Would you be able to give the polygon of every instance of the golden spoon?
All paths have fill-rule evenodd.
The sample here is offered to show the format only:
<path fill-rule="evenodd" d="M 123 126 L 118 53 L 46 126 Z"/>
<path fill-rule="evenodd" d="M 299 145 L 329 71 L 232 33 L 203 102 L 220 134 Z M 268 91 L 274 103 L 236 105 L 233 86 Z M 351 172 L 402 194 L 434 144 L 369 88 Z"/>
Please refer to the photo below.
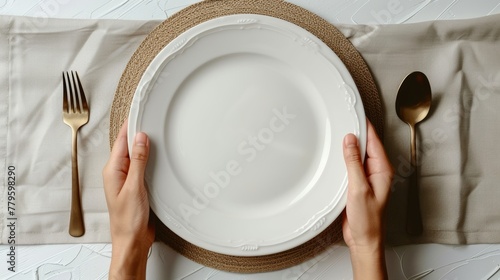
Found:
<path fill-rule="evenodd" d="M 399 118 L 404 122 L 408 124 L 410 128 L 411 152 L 411 164 L 412 170 L 408 195 L 407 220 L 406 230 L 409 234 L 418 235 L 422 233 L 423 229 L 420 208 L 419 193 L 417 175 L 416 133 L 415 128 L 416 124 L 424 120 L 430 110 L 432 97 L 430 84 L 424 73 L 416 71 L 410 74 L 404 79 L 400 86 L 396 101 L 396 111 Z"/>

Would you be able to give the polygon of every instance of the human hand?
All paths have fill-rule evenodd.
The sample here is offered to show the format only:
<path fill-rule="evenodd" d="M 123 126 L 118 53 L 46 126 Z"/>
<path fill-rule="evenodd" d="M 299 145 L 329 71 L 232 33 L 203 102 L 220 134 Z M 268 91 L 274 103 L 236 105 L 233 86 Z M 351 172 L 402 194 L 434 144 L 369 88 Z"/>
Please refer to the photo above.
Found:
<path fill-rule="evenodd" d="M 149 153 L 149 140 L 145 133 L 138 133 L 135 138 L 131 156 L 129 157 L 127 142 L 127 127 L 125 122 L 116 139 L 109 159 L 103 170 L 104 189 L 109 212 L 112 243 L 112 256 L 109 279 L 145 279 L 147 256 L 154 239 L 154 228 L 149 221 L 149 205 L 148 196 L 144 180 L 144 175 Z"/>
<path fill-rule="evenodd" d="M 344 213 L 343 226 L 344 239 L 351 252 L 351 258 L 355 279 L 378 279 L 387 278 L 384 253 L 384 214 L 390 192 L 390 187 L 394 172 L 384 150 L 383 146 L 370 122 L 368 121 L 366 153 L 365 161 L 363 165 L 357 139 L 352 133 L 345 136 L 343 145 L 344 157 L 347 169 L 348 177 L 347 205 Z"/>

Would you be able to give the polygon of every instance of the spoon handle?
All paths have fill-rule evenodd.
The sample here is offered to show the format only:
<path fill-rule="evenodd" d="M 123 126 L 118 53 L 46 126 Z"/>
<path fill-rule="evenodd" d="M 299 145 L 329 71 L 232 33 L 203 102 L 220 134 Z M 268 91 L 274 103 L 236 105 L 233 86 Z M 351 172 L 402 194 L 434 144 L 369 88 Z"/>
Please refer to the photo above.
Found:
<path fill-rule="evenodd" d="M 414 125 L 409 125 L 411 134 L 411 163 L 412 171 L 410 175 L 410 183 L 408 193 L 407 217 L 407 221 L 406 228 L 408 233 L 412 235 L 419 235 L 423 232 L 423 228 L 420 207 L 420 203 L 419 194 L 417 170 L 416 139 L 416 133 Z"/>

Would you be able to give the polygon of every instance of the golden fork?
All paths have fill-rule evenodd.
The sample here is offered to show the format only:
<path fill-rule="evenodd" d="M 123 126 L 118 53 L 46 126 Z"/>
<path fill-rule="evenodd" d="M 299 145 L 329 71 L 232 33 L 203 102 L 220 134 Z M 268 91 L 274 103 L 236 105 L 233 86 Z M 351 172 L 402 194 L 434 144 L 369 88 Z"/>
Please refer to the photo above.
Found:
<path fill-rule="evenodd" d="M 86 124 L 89 119 L 89 109 L 79 76 L 75 70 L 75 72 L 71 71 L 71 78 L 68 72 L 62 72 L 63 82 L 63 120 L 72 130 L 72 188 L 71 209 L 69 230 L 69 234 L 74 237 L 78 237 L 83 235 L 85 231 L 81 204 L 78 171 L 77 146 L 77 133 L 80 127 Z"/>

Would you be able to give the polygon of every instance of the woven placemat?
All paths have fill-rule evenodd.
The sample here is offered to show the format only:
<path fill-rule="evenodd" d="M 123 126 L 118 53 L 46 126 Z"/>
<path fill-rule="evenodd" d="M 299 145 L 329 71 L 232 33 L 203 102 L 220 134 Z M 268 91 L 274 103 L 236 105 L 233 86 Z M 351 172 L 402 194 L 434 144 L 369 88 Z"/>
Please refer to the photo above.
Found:
<path fill-rule="evenodd" d="M 171 16 L 152 31 L 145 39 L 133 55 L 125 69 L 119 82 L 111 108 L 110 123 L 110 147 L 114 142 L 119 130 L 124 121 L 128 116 L 131 102 L 137 86 L 144 72 L 153 59 L 169 42 L 188 29 L 208 20 L 218 17 L 235 14 L 260 14 L 282 19 L 295 24 L 309 31 L 328 45 L 339 57 L 348 69 L 358 88 L 362 99 L 366 115 L 374 125 L 378 133 L 382 137 L 384 123 L 381 100 L 376 85 L 367 65 L 350 41 L 346 39 L 340 31 L 320 17 L 296 5 L 279 0 L 207 0 L 188 7 Z M 182 239 L 170 230 L 153 215 L 156 222 L 156 233 L 157 239 L 164 242 L 181 254 L 198 263 L 221 270 L 244 273 L 251 273 L 277 270 L 287 268 L 301 263 L 315 256 L 342 239 L 341 218 L 338 219 L 317 236 L 304 244 L 286 251 L 270 255 L 254 257 L 238 257 L 215 253 L 196 246 Z"/>

